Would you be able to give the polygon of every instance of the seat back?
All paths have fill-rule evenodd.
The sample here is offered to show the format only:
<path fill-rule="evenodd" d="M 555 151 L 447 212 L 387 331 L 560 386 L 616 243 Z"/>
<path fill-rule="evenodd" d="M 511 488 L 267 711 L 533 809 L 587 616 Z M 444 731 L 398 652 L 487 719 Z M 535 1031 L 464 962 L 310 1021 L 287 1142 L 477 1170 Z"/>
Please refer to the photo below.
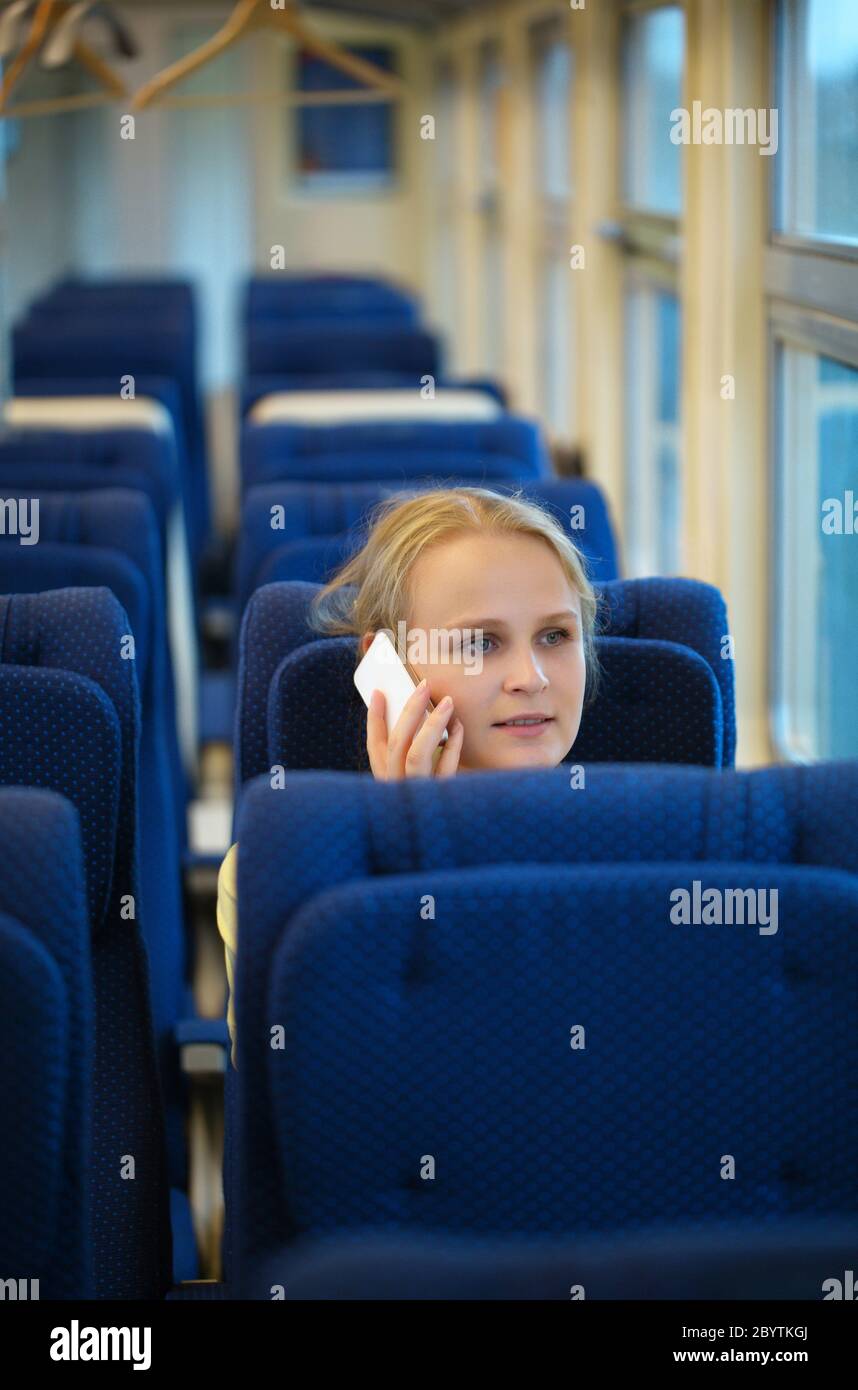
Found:
<path fill-rule="evenodd" d="M 244 792 L 239 817 L 239 937 L 232 1228 L 238 1288 L 251 1261 L 298 1236 L 369 1227 L 530 1236 L 825 1214 L 856 1214 L 858 1126 L 848 1098 L 858 1051 L 849 1011 L 858 973 L 858 764 L 740 774 L 673 769 L 593 769 L 584 795 L 572 795 L 564 772 L 485 773 L 447 782 L 385 783 L 344 775 L 296 774 L 280 788 L 261 778 Z M 789 1043 L 800 1026 L 802 1048 Z"/>
<path fill-rule="evenodd" d="M 724 767 L 734 766 L 736 749 L 735 685 L 733 647 L 726 604 L 719 590 L 713 586 L 694 580 L 678 578 L 650 578 L 632 581 L 619 581 L 600 585 L 599 629 L 607 635 L 671 641 L 695 650 L 709 663 L 720 689 L 723 714 L 723 740 L 721 762 Z"/>
<path fill-rule="evenodd" d="M 163 542 L 169 514 L 181 497 L 181 484 L 174 455 L 169 440 L 153 431 L 144 429 L 77 429 L 17 427 L 0 432 L 0 481 L 29 478 L 31 469 L 36 486 L 66 491 L 80 491 L 79 479 L 97 477 L 100 488 L 139 486 L 141 481 L 156 513 Z"/>
<path fill-rule="evenodd" d="M 713 1230 L 679 1226 L 663 1232 L 544 1241 L 430 1236 L 420 1232 L 385 1235 L 372 1232 L 306 1243 L 298 1252 L 288 1248 L 266 1256 L 253 1271 L 252 1296 L 270 1301 L 278 1287 L 288 1289 L 289 1300 L 443 1300 L 564 1301 L 576 1297 L 591 1300 L 818 1300 L 828 1294 L 833 1272 L 851 1268 L 858 1239 L 858 1222 L 850 1219 L 795 1219 L 776 1223 L 742 1223 Z"/>
<path fill-rule="evenodd" d="M 153 1012 L 159 1056 L 168 1097 L 177 1104 L 179 1087 L 172 1030 L 185 1011 L 186 955 L 172 786 L 161 721 L 153 719 L 141 740 L 140 688 L 147 684 L 147 671 L 138 669 L 134 634 L 128 616 L 107 589 L 65 589 L 0 596 L 0 629 L 5 625 L 0 661 L 6 666 L 71 671 L 97 683 L 111 701 L 119 719 L 122 736 L 122 793 L 120 828 L 140 881 L 135 910 L 148 951 Z M 27 574 L 16 548 L 0 546 L 0 563 L 16 561 Z M 34 582 L 41 566 L 37 554 L 34 558 Z M 147 656 L 150 665 L 156 660 L 151 651 Z"/>
<path fill-rule="evenodd" d="M 519 481 L 548 475 L 550 463 L 545 442 L 536 422 L 505 414 L 493 420 L 418 423 L 410 421 L 332 425 L 245 424 L 242 433 L 242 480 L 244 489 L 275 482 L 296 481 L 340 484 L 382 480 L 400 488 L 419 480 L 433 480 L 436 486 L 468 481 L 474 484 L 487 480 Z"/>
<path fill-rule="evenodd" d="M 105 393 L 117 396 L 129 377 L 134 378 L 134 393 L 147 394 L 148 378 L 166 378 L 174 382 L 180 403 L 184 445 L 182 460 L 192 539 L 196 550 L 209 525 L 209 503 L 203 418 L 198 394 L 194 331 L 188 323 L 172 319 L 159 324 L 147 316 L 143 321 L 124 321 L 120 315 L 106 314 L 101 317 L 84 314 L 70 317 L 48 315 L 16 325 L 12 342 L 15 394 L 24 394 L 24 382 L 32 394 L 34 381 L 56 383 L 45 387 L 36 394 L 67 394 L 65 384 L 70 378 L 85 386 L 84 394 L 101 394 L 104 381 L 110 382 Z"/>
<path fill-rule="evenodd" d="M 708 683 L 687 661 L 684 666 L 695 703 L 695 717 L 687 727 L 703 730 L 707 747 L 711 729 L 720 729 L 721 749 L 716 749 L 711 765 L 726 766 L 735 752 L 735 706 L 733 692 L 733 662 L 721 660 L 722 634 L 729 634 L 725 603 L 716 588 L 694 581 L 668 579 L 619 581 L 601 586 L 600 628 L 603 638 L 628 637 L 647 643 L 666 643 L 694 652 L 710 665 L 721 700 L 705 692 Z M 277 668 L 296 648 L 328 639 L 308 625 L 311 605 L 319 588 L 307 582 L 270 584 L 253 592 L 245 610 L 240 630 L 235 732 L 236 786 L 270 768 L 267 739 L 269 690 Z M 665 706 L 658 719 L 670 721 L 669 705 L 674 704 L 673 714 L 681 719 L 681 710 L 663 685 L 649 683 L 637 694 L 621 680 L 620 656 L 608 656 L 615 678 L 603 692 L 606 702 L 616 698 L 637 721 L 637 727 L 645 733 L 645 720 L 652 701 Z M 629 746 L 620 727 L 615 739 L 599 735 L 598 701 L 586 714 L 579 739 L 592 739 L 593 760 L 615 755 L 610 750 Z M 637 757 L 649 761 L 655 746 L 643 738 Z M 653 655 L 656 664 L 647 669 L 666 676 L 665 658 Z M 343 677 L 338 688 L 350 700 L 350 682 Z M 575 743 L 575 761 L 580 761 L 587 742 Z M 705 706 L 712 712 L 702 723 L 697 721 Z M 602 725 L 605 731 L 618 727 L 612 722 Z"/>
<path fill-rule="evenodd" d="M 290 322 L 296 320 L 332 320 L 338 325 L 343 319 L 378 320 L 415 324 L 419 318 L 420 304 L 413 294 L 386 281 L 369 277 L 337 275 L 301 275 L 279 272 L 271 276 L 253 276 L 246 286 L 244 301 L 244 318 L 247 329 L 252 330 L 260 321 Z"/>
<path fill-rule="evenodd" d="M 289 322 L 263 320 L 256 322 L 248 336 L 246 365 L 248 376 L 275 374 L 283 379 L 285 389 L 296 386 L 311 387 L 317 378 L 336 378 L 341 386 L 348 385 L 351 378 L 359 378 L 367 374 L 390 374 L 411 381 L 418 390 L 425 375 L 437 380 L 441 367 L 440 345 L 434 334 L 413 325 L 369 319 L 337 322 L 334 332 L 329 320 Z"/>
<path fill-rule="evenodd" d="M 39 782 L 63 793 L 67 790 L 68 741 L 80 742 L 80 756 L 92 761 L 86 772 L 101 798 L 89 815 L 105 815 L 118 786 L 115 844 L 102 850 L 112 872 L 112 897 L 98 942 L 96 994 L 110 1020 L 105 1025 L 104 1076 L 116 1076 L 118 1085 L 135 1087 L 141 1128 L 140 1149 L 122 1148 L 121 1153 L 157 1154 L 162 1143 L 162 1083 L 169 1114 L 171 1169 L 178 1184 L 184 1177 L 184 1147 L 181 1116 L 181 1090 L 172 1029 L 184 1010 L 184 942 L 180 921 L 173 914 L 178 885 L 164 881 L 164 867 L 170 863 L 170 823 L 146 825 L 143 841 L 147 848 L 146 874 L 141 874 L 140 786 L 139 781 L 140 713 L 135 661 L 129 658 L 129 620 L 109 591 L 90 589 L 64 589 L 59 591 L 0 597 L 0 673 L 7 676 L 14 694 L 16 679 L 83 677 L 106 701 L 118 728 L 119 752 L 101 767 L 88 727 L 68 699 L 62 714 L 40 716 L 49 727 L 42 729 L 32 708 L 21 695 L 11 709 L 3 782 L 27 784 Z M 121 1077 L 108 1056 L 113 1039 L 113 1050 L 126 1046 L 133 1059 L 132 1075 Z M 150 1172 L 148 1223 L 157 1221 L 159 1172 Z M 117 999 L 128 1000 L 130 1036 L 125 1040 L 123 1010 L 117 1010 Z M 85 818 L 81 815 L 88 864 L 91 850 Z M 48 751 L 38 752 L 40 738 L 52 738 Z M 128 1184 L 111 1171 L 120 1192 Z M 153 1020 L 158 1053 L 151 1048 Z M 66 792 L 77 805 L 74 790 Z"/>
<path fill-rule="evenodd" d="M 720 694 L 709 665 L 694 651 L 667 643 L 615 638 L 597 640 L 596 651 L 601 670 L 600 692 L 592 705 L 585 709 L 578 738 L 565 761 L 581 766 L 592 762 L 685 763 L 719 767 L 723 735 Z M 295 770 L 369 771 L 366 743 L 366 710 L 352 680 L 358 659 L 356 639 L 346 637 L 307 645 L 286 656 L 271 678 L 267 706 L 267 766 Z"/>
<path fill-rule="evenodd" d="M 276 483 L 250 489 L 245 496 L 242 513 L 238 555 L 238 592 L 241 611 L 254 589 L 266 583 L 299 580 L 321 584 L 364 543 L 377 505 L 398 491 L 379 484 Z M 617 578 L 617 548 L 606 500 L 600 488 L 583 480 L 533 479 L 518 487 L 493 480 L 486 485 L 494 492 L 518 492 L 545 507 L 572 538 L 587 559 L 591 577 L 598 582 Z M 417 484 L 402 490 L 403 497 L 429 486 Z"/>
<path fill-rule="evenodd" d="M 21 546 L 14 535 L 0 536 L 0 593 L 36 592 L 70 586 L 109 587 L 130 618 L 135 647 L 142 710 L 141 795 L 144 827 L 148 816 L 171 827 L 170 839 L 174 864 L 161 862 L 160 871 L 178 882 L 178 850 L 183 844 L 188 789 L 179 749 L 173 666 L 166 633 L 167 617 L 161 549 L 156 520 L 149 499 L 133 490 L 119 489 L 85 493 L 42 492 L 30 488 L 28 502 L 39 501 L 39 545 Z M 164 799 L 172 788 L 171 806 Z"/>
<path fill-rule="evenodd" d="M 10 656 L 38 657 L 41 641 L 49 654 L 62 641 L 62 624 L 39 623 L 37 611 L 56 595 L 0 597 L 0 627 L 4 632 L 0 680 L 0 786 L 40 786 L 65 795 L 77 811 L 83 848 L 95 1005 L 95 1045 L 91 1172 L 92 1237 L 96 1296 L 108 1298 L 149 1298 L 162 1296 L 170 1280 L 169 1206 L 162 1096 L 153 1035 L 147 955 L 141 933 L 133 772 L 135 743 L 128 716 L 132 694 L 108 693 L 97 680 L 66 670 L 11 663 Z M 115 652 L 116 627 L 111 632 L 91 600 L 92 591 L 76 590 L 63 593 L 63 615 L 89 621 L 91 644 L 104 639 Z M 65 635 L 74 634 L 78 624 L 69 624 Z"/>
<path fill-rule="evenodd" d="M 180 480 L 171 441 L 148 429 L 98 429 L 43 430 L 20 428 L 0 434 L 0 496 L 40 497 L 53 492 L 82 492 L 118 488 L 145 492 L 157 515 L 164 586 L 167 597 L 166 619 L 171 663 L 178 696 L 175 709 L 183 766 L 187 774 L 195 767 L 197 746 L 198 650 L 189 540 L 184 521 Z"/>
<path fill-rule="evenodd" d="M 94 1294 L 91 1213 L 92 1078 L 95 1038 L 89 922 L 79 826 L 73 805 L 53 792 L 15 787 L 0 789 L 0 842 L 4 847 L 0 875 L 0 1034 L 4 1063 L 0 1076 L 4 1136 L 0 1151 L 0 1262 L 4 1276 L 39 1280 L 39 1298 L 90 1298 Z"/>

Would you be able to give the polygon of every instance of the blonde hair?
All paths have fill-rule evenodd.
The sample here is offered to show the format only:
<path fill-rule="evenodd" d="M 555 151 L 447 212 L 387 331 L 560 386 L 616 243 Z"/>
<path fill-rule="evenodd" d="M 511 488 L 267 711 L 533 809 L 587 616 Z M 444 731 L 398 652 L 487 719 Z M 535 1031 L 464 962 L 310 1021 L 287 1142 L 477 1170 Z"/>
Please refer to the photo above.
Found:
<path fill-rule="evenodd" d="M 457 487 L 396 496 L 381 503 L 373 514 L 371 530 L 363 547 L 324 585 L 311 606 L 310 623 L 318 631 L 331 635 L 360 635 L 381 630 L 396 631 L 398 621 L 406 617 L 410 597 L 409 582 L 414 563 L 429 546 L 463 533 L 530 536 L 544 541 L 554 553 L 580 601 L 588 696 L 594 694 L 598 673 L 594 645 L 597 599 L 588 577 L 584 558 L 548 511 L 519 493 L 509 496 L 476 487 Z"/>

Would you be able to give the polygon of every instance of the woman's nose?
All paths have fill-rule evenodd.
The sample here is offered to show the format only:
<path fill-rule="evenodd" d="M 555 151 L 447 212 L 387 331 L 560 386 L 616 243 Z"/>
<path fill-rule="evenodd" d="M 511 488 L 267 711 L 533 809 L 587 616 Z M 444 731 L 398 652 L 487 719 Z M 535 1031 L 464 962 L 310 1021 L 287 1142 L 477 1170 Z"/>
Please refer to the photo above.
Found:
<path fill-rule="evenodd" d="M 547 677 L 531 651 L 520 656 L 511 663 L 504 684 L 506 690 L 518 690 L 536 693 L 546 688 L 548 684 Z"/>

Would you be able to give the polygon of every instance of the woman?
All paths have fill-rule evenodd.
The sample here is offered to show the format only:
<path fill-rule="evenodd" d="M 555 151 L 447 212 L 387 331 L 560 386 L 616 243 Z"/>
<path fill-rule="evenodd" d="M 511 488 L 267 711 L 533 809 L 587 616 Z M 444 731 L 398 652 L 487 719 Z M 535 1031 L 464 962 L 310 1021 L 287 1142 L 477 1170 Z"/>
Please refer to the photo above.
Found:
<path fill-rule="evenodd" d="M 432 491 L 386 502 L 378 514 L 365 545 L 316 596 L 312 624 L 327 635 L 357 635 L 361 657 L 379 630 L 405 634 L 405 656 L 421 681 L 392 730 L 387 730 L 382 693 L 375 691 L 367 718 L 367 748 L 372 775 L 381 780 L 435 776 L 445 778 L 467 770 L 554 767 L 566 757 L 578 735 L 585 693 L 594 688 L 593 638 L 597 602 L 579 552 L 550 515 L 532 502 L 465 487 Z M 236 897 L 237 848 L 234 844 L 222 864 L 218 885 L 218 926 L 225 943 L 230 994 L 229 1025 L 234 1048 L 233 977 L 237 922 Z"/>

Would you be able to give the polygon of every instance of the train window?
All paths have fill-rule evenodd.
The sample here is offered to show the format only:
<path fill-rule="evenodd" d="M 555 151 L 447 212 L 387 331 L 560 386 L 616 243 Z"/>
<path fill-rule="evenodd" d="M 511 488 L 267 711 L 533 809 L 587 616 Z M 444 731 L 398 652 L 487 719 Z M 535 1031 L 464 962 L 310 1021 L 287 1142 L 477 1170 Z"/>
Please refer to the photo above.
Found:
<path fill-rule="evenodd" d="M 436 116 L 435 163 L 434 170 L 435 196 L 434 281 L 438 290 L 438 317 L 453 348 L 458 337 L 458 305 L 457 196 L 457 130 L 460 92 L 453 64 L 444 60 L 436 67 L 434 105 Z"/>
<path fill-rule="evenodd" d="M 680 308 L 678 295 L 631 270 L 626 295 L 625 367 L 627 384 L 625 432 L 626 436 L 626 492 L 624 513 L 627 518 L 627 564 L 631 574 L 671 574 L 679 571 L 680 505 L 679 401 L 680 389 Z"/>
<path fill-rule="evenodd" d="M 570 136 L 570 111 L 572 58 L 569 45 L 553 26 L 546 28 L 538 26 L 532 36 L 535 81 L 534 85 L 536 145 L 534 159 L 539 190 L 545 198 L 562 199 L 571 194 Z"/>
<path fill-rule="evenodd" d="M 342 105 L 300 108 L 295 125 L 297 144 L 297 167 L 304 188 L 322 191 L 329 187 L 338 192 L 390 187 L 394 177 L 394 109 L 390 102 L 357 102 Z M 298 56 L 296 75 L 298 89 L 302 92 L 359 89 L 362 84 L 310 53 L 301 50 Z M 384 69 L 395 71 L 394 52 L 391 48 L 350 46 L 350 51 Z"/>
<path fill-rule="evenodd" d="M 684 17 L 680 5 L 667 5 L 642 11 L 634 10 L 624 16 L 622 42 L 624 107 L 623 118 L 623 193 L 628 206 L 667 216 L 678 216 L 682 207 L 681 148 L 665 138 L 665 132 L 670 130 L 670 112 L 681 106 L 684 51 Z"/>
<path fill-rule="evenodd" d="M 858 290 L 855 271 L 858 222 L 854 192 L 858 178 L 858 148 L 854 136 L 858 110 L 858 10 L 850 0 L 780 0 L 776 12 L 773 76 L 780 116 L 779 151 L 773 188 L 772 243 L 765 251 L 765 287 L 768 293 L 774 369 L 773 475 L 776 486 L 777 522 L 773 552 L 772 728 L 776 746 L 783 757 L 799 760 L 858 755 L 858 729 L 853 712 L 858 660 L 853 631 L 858 598 L 858 473 Z"/>
<path fill-rule="evenodd" d="M 858 23 L 855 0 L 782 0 L 777 12 L 777 105 L 780 116 L 779 147 L 775 226 L 780 233 L 799 238 L 858 244 L 858 206 L 855 196 L 857 150 L 855 132 L 858 127 Z"/>
<path fill-rule="evenodd" d="M 858 610 L 858 477 L 854 465 L 858 452 L 858 368 L 782 340 L 777 352 L 777 405 L 778 467 L 777 660 L 776 737 L 782 753 L 796 760 L 858 756 L 858 727 L 854 714 L 854 694 L 858 681 L 858 646 L 854 639 L 855 614 Z"/>
<path fill-rule="evenodd" d="M 479 54 L 478 89 L 478 166 L 482 283 L 482 360 L 485 370 L 501 374 L 504 366 L 503 355 L 504 308 L 503 297 L 503 212 L 501 194 L 501 105 L 504 74 L 500 45 L 494 40 L 482 44 Z"/>
<path fill-rule="evenodd" d="M 558 26 L 550 23 L 536 26 L 531 32 L 532 89 L 534 113 L 533 134 L 534 206 L 536 210 L 535 281 L 537 289 L 533 301 L 536 314 L 537 386 L 540 414 L 556 435 L 568 436 L 573 428 L 572 355 L 573 345 L 572 298 L 573 278 L 569 263 L 569 201 L 572 191 L 571 145 L 572 53 Z"/>
<path fill-rule="evenodd" d="M 624 437 L 624 517 L 626 561 L 630 574 L 673 574 L 681 568 L 680 344 L 681 316 L 677 268 L 677 252 L 683 202 L 683 163 L 680 148 L 669 139 L 671 111 L 681 104 L 685 55 L 685 28 L 682 7 L 675 5 L 630 8 L 624 13 L 621 35 L 622 84 L 621 159 L 624 214 L 620 241 L 625 259 L 624 328 L 625 380 Z"/>

